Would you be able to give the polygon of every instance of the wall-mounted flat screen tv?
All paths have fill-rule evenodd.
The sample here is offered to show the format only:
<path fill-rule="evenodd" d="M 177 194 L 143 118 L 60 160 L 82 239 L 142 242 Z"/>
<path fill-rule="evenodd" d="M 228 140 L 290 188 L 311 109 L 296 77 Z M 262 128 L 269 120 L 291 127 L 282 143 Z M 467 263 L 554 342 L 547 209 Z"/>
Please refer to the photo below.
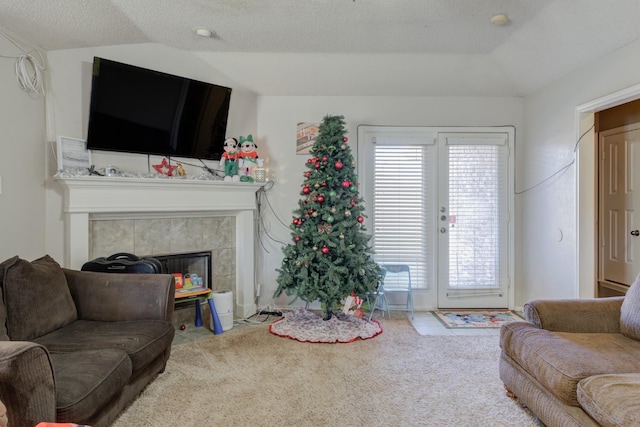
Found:
<path fill-rule="evenodd" d="M 204 159 L 219 160 L 223 151 L 232 88 L 225 87 L 95 57 L 94 59 L 87 141 L 87 149 Z"/>

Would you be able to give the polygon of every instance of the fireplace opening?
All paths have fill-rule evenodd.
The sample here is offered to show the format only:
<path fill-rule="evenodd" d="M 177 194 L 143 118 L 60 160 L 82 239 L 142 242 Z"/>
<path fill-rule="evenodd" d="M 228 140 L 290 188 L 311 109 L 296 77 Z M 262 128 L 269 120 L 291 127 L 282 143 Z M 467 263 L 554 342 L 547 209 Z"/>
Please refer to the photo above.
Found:
<path fill-rule="evenodd" d="M 184 279 L 196 276 L 202 279 L 202 286 L 212 289 L 212 251 L 199 251 L 201 252 L 178 253 L 155 255 L 150 255 L 159 261 L 162 266 L 163 273 L 172 274 L 181 274 Z M 199 284 L 193 283 L 194 287 Z"/>

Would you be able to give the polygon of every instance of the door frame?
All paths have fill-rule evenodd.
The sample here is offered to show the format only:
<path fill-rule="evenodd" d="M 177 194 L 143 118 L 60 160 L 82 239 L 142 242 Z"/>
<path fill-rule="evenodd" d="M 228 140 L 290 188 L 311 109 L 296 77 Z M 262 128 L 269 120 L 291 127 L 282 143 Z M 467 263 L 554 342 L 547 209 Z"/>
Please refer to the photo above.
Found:
<path fill-rule="evenodd" d="M 594 298 L 597 288 L 598 243 L 597 234 L 598 229 L 597 216 L 598 205 L 597 200 L 597 145 L 595 129 L 588 130 L 594 123 L 594 113 L 635 100 L 640 99 L 640 84 L 628 88 L 594 100 L 578 106 L 575 110 L 575 141 L 585 132 L 577 153 L 576 181 L 577 193 L 576 227 L 578 231 L 576 235 L 576 252 L 577 274 L 575 288 L 578 298 Z"/>
<path fill-rule="evenodd" d="M 508 309 L 515 309 L 515 198 L 514 194 L 515 158 L 515 127 L 511 125 L 497 126 L 448 126 L 444 127 L 434 126 L 412 126 L 358 125 L 356 146 L 358 175 L 362 178 L 359 181 L 361 194 L 365 200 L 365 213 L 371 217 L 372 211 L 367 205 L 366 200 L 372 200 L 373 189 L 371 167 L 373 163 L 373 151 L 367 142 L 374 136 L 381 134 L 392 135 L 402 134 L 408 137 L 437 139 L 439 133 L 506 133 L 508 138 L 507 146 L 509 150 L 508 160 L 508 176 L 507 181 L 508 205 L 507 222 L 508 234 L 506 259 L 507 265 L 507 279 L 506 290 L 508 294 Z M 414 308 L 419 311 L 438 309 L 438 285 L 424 289 L 414 289 Z M 368 231 L 373 233 L 373 229 Z"/>

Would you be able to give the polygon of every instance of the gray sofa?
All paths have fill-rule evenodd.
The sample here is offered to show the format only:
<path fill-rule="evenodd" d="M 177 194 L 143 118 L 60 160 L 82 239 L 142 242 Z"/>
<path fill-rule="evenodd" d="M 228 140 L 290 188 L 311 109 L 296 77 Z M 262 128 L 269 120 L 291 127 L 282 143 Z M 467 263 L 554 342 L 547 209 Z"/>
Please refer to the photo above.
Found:
<path fill-rule="evenodd" d="M 30 263 L 16 256 L 0 264 L 0 282 L 2 293 L 0 305 L 0 400 L 6 404 L 10 427 L 32 427 L 41 422 L 71 422 L 99 427 L 109 425 L 164 368 L 169 356 L 175 331 L 171 322 L 174 304 L 174 283 L 172 275 L 105 274 L 63 269 L 48 255 Z"/>
<path fill-rule="evenodd" d="M 624 297 L 568 300 L 537 300 L 526 303 L 524 311 L 527 322 L 513 322 L 502 326 L 500 336 L 501 356 L 499 364 L 500 376 L 506 388 L 533 412 L 546 426 L 640 426 L 640 275 Z"/>

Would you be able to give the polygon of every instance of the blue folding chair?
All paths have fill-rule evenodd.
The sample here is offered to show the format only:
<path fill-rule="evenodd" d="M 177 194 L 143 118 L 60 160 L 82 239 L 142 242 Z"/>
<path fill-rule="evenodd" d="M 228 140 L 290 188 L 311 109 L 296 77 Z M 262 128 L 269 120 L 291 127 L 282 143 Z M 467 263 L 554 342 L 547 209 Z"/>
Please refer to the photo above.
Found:
<path fill-rule="evenodd" d="M 411 313 L 411 318 L 414 319 L 414 302 L 412 292 L 411 274 L 409 266 L 405 264 L 382 264 L 381 266 L 386 272 L 383 282 L 381 291 L 385 296 L 385 303 L 388 310 L 406 311 Z M 406 293 L 406 302 L 398 303 L 394 302 L 390 302 L 387 296 L 398 293 Z"/>

